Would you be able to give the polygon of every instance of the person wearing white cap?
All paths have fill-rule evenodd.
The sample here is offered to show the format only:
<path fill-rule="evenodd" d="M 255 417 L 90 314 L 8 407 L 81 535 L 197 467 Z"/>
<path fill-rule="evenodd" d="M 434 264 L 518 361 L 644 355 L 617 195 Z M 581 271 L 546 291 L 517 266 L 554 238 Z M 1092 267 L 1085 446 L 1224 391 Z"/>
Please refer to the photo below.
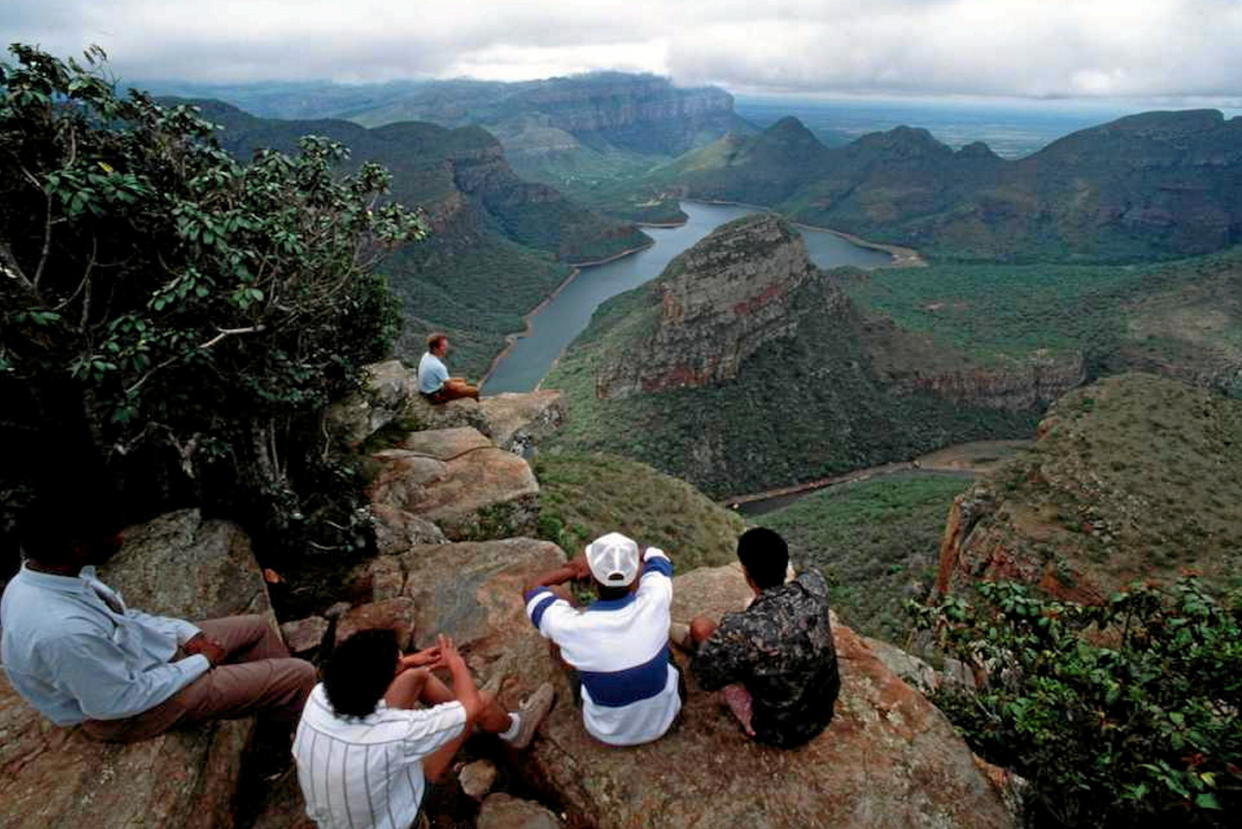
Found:
<path fill-rule="evenodd" d="M 581 693 L 584 725 L 588 733 L 603 743 L 622 746 L 650 742 L 664 735 L 681 709 L 680 676 L 670 657 L 668 636 L 672 593 L 672 563 L 663 551 L 650 546 L 641 554 L 635 541 L 614 531 L 592 541 L 577 559 L 529 584 L 525 594 L 527 614 L 541 634 L 559 646 L 561 657 L 574 671 Z M 599 599 L 579 610 L 550 590 L 551 585 L 592 577 Z"/>

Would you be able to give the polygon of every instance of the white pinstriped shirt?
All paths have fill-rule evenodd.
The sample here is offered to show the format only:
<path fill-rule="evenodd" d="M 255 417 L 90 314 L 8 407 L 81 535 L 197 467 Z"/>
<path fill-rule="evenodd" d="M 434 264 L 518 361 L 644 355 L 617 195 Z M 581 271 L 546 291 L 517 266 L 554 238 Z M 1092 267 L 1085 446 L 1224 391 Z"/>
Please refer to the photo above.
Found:
<path fill-rule="evenodd" d="M 329 703 L 322 683 L 314 688 L 308 699 L 294 740 L 293 753 L 309 817 L 322 829 L 407 829 L 414 823 L 425 788 L 422 759 L 461 734 L 466 721 L 466 710 L 458 701 L 412 710 L 389 708 L 381 699 L 374 713 L 364 718 L 336 716 Z"/>

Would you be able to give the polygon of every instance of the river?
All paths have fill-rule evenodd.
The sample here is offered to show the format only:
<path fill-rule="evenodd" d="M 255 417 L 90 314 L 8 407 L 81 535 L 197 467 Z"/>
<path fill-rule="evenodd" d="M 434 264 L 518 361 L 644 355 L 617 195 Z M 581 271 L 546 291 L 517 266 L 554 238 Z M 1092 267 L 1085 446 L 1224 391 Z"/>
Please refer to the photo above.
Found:
<path fill-rule="evenodd" d="M 654 244 L 638 252 L 601 265 L 586 267 L 530 318 L 526 335 L 517 338 L 504 356 L 498 360 L 484 382 L 484 393 L 523 392 L 535 389 L 567 346 L 585 329 L 598 306 L 609 298 L 638 286 L 658 276 L 673 258 L 697 242 L 721 224 L 761 210 L 745 206 L 684 202 L 680 205 L 689 218 L 685 224 L 674 228 L 650 227 L 643 230 L 654 239 Z M 893 257 L 881 251 L 856 245 L 830 232 L 801 228 L 811 260 L 821 268 L 849 265 L 876 267 L 890 264 Z"/>

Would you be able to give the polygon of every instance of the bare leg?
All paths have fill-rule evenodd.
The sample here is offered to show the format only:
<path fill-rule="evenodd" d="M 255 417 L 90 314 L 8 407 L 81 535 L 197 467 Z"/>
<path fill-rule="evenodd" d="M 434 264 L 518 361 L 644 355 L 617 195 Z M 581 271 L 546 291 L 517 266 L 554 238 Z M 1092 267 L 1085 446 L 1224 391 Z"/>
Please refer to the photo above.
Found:
<path fill-rule="evenodd" d="M 752 720 L 753 712 L 752 705 L 753 701 L 751 696 L 743 684 L 738 683 L 726 686 L 722 689 L 722 694 L 729 709 L 742 726 L 745 733 L 750 737 L 754 737 L 755 733 L 752 727 Z"/>

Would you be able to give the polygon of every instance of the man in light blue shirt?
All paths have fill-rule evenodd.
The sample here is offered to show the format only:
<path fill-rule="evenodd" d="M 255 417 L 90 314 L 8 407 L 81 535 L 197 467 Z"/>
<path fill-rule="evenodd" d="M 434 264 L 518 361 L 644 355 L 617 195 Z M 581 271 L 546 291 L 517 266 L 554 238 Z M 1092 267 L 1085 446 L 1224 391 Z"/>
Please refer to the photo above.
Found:
<path fill-rule="evenodd" d="M 418 385 L 420 393 L 431 403 L 438 404 L 461 398 L 468 397 L 479 400 L 479 389 L 467 383 L 464 378 L 450 377 L 443 361 L 449 347 L 448 336 L 442 333 L 432 333 L 427 340 L 428 351 L 421 358 L 418 370 Z"/>
<path fill-rule="evenodd" d="M 82 725 L 88 735 L 105 741 L 131 742 L 155 736 L 172 728 L 212 719 L 228 719 L 263 714 L 293 725 L 317 677 L 313 665 L 290 657 L 274 628 L 261 616 L 228 617 L 195 624 L 127 608 L 119 594 L 98 580 L 90 561 L 117 549 L 119 537 L 103 543 L 83 544 L 44 524 L 38 535 L 22 542 L 28 560 L 9 582 L 0 601 L 0 656 L 6 676 L 16 692 L 57 726 Z"/>

